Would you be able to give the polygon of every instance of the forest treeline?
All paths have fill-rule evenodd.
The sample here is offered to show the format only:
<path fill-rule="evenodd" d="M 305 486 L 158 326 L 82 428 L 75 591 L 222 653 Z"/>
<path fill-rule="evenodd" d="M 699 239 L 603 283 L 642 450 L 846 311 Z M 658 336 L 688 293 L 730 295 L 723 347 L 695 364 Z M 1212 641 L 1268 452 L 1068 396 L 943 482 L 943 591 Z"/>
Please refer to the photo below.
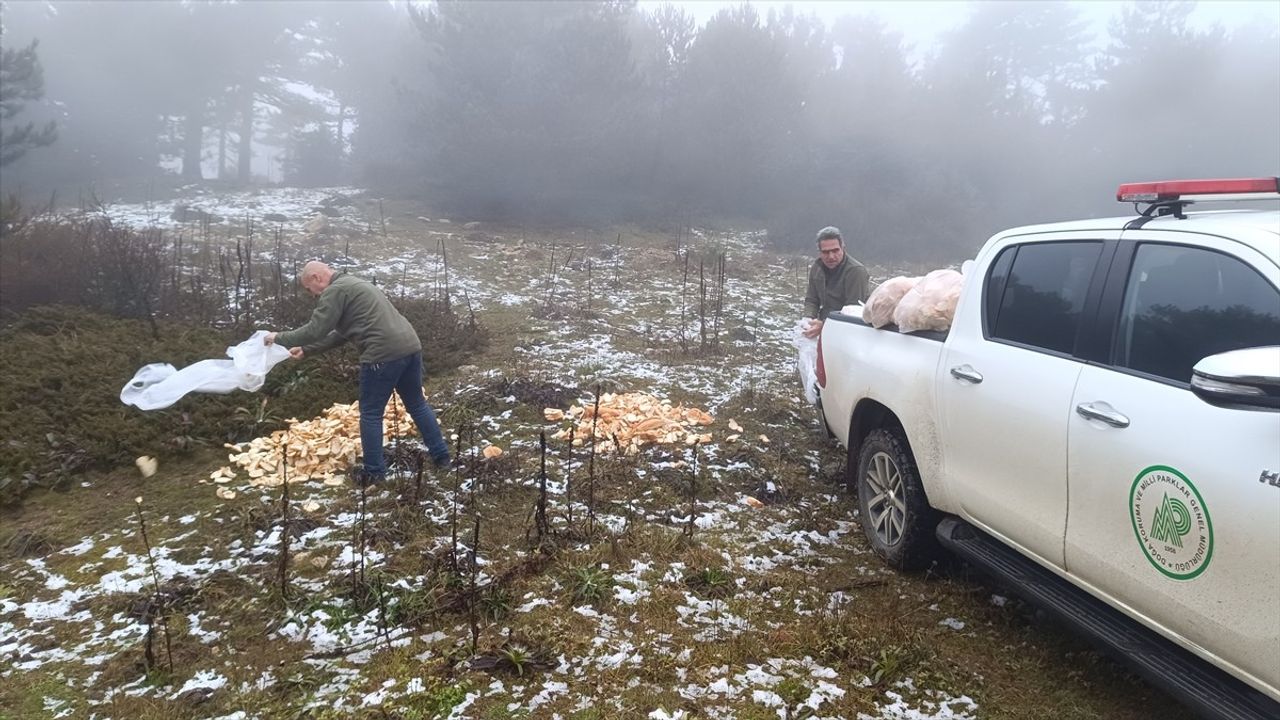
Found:
<path fill-rule="evenodd" d="M 153 183 L 167 171 L 177 182 L 359 184 L 393 196 L 420 197 L 446 213 L 468 218 L 602 222 L 756 223 L 783 247 L 808 248 L 817 227 L 837 223 L 862 257 L 913 259 L 966 257 L 989 233 L 1011 224 L 1124 212 L 1111 198 L 1118 182 L 1179 177 L 1274 175 L 1280 167 L 1280 35 L 1274 26 L 1198 29 L 1188 22 L 1193 2 L 1127 4 L 1101 39 L 1092 37 L 1076 6 L 1065 2 L 974 3 L 965 21 L 918 54 L 874 15 L 849 15 L 831 24 L 788 10 L 764 13 L 749 5 L 726 7 L 702 24 L 677 5 L 637 7 L 634 2 L 81 2 L 5 2 L 4 190 L 28 193 Z"/>

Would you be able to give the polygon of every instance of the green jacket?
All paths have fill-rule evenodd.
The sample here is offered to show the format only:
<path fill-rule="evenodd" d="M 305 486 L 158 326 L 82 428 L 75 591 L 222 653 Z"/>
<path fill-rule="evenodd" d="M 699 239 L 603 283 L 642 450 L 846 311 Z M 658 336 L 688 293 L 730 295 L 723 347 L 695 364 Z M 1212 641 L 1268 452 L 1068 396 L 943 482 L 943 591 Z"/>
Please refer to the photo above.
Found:
<path fill-rule="evenodd" d="M 869 272 L 863 265 L 846 254 L 842 262 L 833 269 L 829 270 L 823 265 L 820 259 L 815 261 L 810 270 L 804 312 L 807 318 L 825 319 L 828 313 L 839 310 L 847 305 L 865 302 L 870 292 Z"/>
<path fill-rule="evenodd" d="M 420 340 L 409 322 L 395 309 L 382 291 L 368 281 L 346 274 L 337 274 L 319 297 L 311 318 L 302 328 L 277 334 L 276 342 L 286 347 L 302 347 L 308 355 L 323 352 L 348 341 L 354 341 L 360 353 L 360 363 L 378 363 L 399 359 L 421 350 Z"/>

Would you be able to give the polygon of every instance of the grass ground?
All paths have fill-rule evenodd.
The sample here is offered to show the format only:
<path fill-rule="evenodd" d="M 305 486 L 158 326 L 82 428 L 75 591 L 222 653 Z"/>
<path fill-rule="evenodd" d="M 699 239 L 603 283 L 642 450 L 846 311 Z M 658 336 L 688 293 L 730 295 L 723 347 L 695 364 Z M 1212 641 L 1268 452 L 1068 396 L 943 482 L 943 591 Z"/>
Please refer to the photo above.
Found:
<path fill-rule="evenodd" d="M 496 443 L 505 455 L 417 482 L 412 470 L 362 497 L 357 489 L 302 482 L 290 487 L 290 522 L 282 523 L 280 492 L 234 482 L 235 500 L 220 500 L 202 479 L 226 461 L 224 451 L 204 450 L 173 460 L 160 453 L 161 471 L 145 480 L 131 467 L 85 476 L 62 491 L 37 494 L 2 521 L 0 552 L 0 718 L 506 718 L 1178 718 L 1189 713 L 1006 594 L 950 563 L 918 576 L 889 572 L 866 547 L 843 478 L 843 452 L 821 435 L 794 379 L 789 332 L 800 305 L 804 259 L 773 255 L 753 232 L 653 232 L 632 228 L 545 230 L 424 220 L 418 207 L 387 203 L 388 235 L 365 233 L 350 242 L 351 268 L 409 296 L 449 292 L 489 330 L 490 344 L 459 368 L 427 379 L 427 390 L 448 432 L 461 431 L 465 448 Z M 539 430 L 553 430 L 541 411 L 590 398 L 598 385 L 606 391 L 647 392 L 712 412 L 715 441 L 704 448 L 650 447 L 637 456 L 591 458 L 587 448 L 550 442 L 546 535 L 538 539 Z M 727 255 L 721 325 L 702 342 L 696 262 Z M 345 237 L 300 236 L 298 252 L 333 258 L 347 250 Z M 286 583 L 280 580 L 281 536 L 290 538 Z M 746 428 L 739 443 L 725 442 L 730 418 Z M 677 242 L 694 260 L 687 281 Z M 197 396 L 178 408 L 200 414 Z M 743 503 L 747 495 L 767 501 L 760 509 Z"/>

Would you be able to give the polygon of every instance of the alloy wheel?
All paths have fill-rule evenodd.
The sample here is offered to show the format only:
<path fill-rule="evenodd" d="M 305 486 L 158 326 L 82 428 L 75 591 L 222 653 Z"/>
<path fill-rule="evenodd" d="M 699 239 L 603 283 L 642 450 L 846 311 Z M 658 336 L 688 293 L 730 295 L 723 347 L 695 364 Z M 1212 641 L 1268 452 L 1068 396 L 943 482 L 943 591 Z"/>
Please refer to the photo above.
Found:
<path fill-rule="evenodd" d="M 867 469 L 865 479 L 865 506 L 877 538 L 887 546 L 894 546 L 901 540 L 906 520 L 906 505 L 903 498 L 904 486 L 901 472 L 897 464 L 889 454 L 884 452 L 877 452 L 872 457 Z"/>

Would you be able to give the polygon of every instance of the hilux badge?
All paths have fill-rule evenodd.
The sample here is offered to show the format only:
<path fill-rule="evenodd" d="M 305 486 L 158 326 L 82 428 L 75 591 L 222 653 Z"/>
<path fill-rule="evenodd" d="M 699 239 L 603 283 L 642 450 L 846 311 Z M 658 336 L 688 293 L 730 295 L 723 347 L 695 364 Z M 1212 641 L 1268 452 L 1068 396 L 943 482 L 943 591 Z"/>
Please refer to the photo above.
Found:
<path fill-rule="evenodd" d="M 1188 478 L 1176 469 L 1166 466 L 1151 466 L 1140 472 L 1133 482 L 1130 494 L 1130 514 L 1136 538 L 1147 560 L 1164 575 L 1177 580 L 1189 580 L 1203 573 L 1211 560 L 1213 548 L 1213 533 L 1209 513 L 1202 497 Z"/>

